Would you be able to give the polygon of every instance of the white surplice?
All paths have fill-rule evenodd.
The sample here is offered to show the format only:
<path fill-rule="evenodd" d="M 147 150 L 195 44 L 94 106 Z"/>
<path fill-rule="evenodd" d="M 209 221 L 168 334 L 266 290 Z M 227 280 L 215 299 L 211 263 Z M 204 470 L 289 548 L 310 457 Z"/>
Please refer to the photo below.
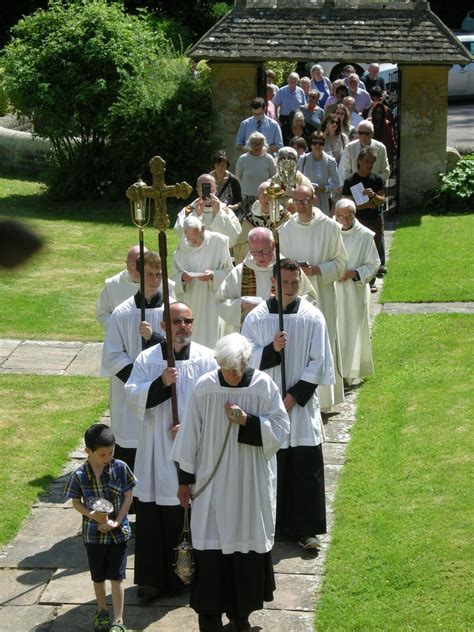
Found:
<path fill-rule="evenodd" d="M 143 502 L 154 502 L 159 505 L 174 506 L 179 504 L 177 497 L 178 482 L 176 466 L 170 459 L 173 442 L 170 431 L 172 423 L 171 398 L 152 408 L 146 408 L 149 389 L 153 381 L 162 375 L 168 363 L 163 358 L 162 345 L 160 344 L 142 352 L 135 361 L 133 370 L 125 387 L 127 406 L 133 411 L 139 427 L 139 433 L 134 472 L 138 480 L 133 495 Z M 178 375 L 176 387 L 179 421 L 183 418 L 185 404 L 195 387 L 198 378 L 204 374 L 215 369 L 217 365 L 212 350 L 191 341 L 188 360 L 176 360 L 176 368 Z"/>
<path fill-rule="evenodd" d="M 281 252 L 286 256 L 299 261 L 307 261 L 313 266 L 319 266 L 321 274 L 308 277 L 318 293 L 318 306 L 324 315 L 328 329 L 332 352 L 335 364 L 335 372 L 336 382 L 334 386 L 320 388 L 320 403 L 322 410 L 327 409 L 344 401 L 343 383 L 339 365 L 339 346 L 337 332 L 337 307 L 335 282 L 339 279 L 346 267 L 347 257 L 341 235 L 341 226 L 332 219 L 326 216 L 320 209 L 314 208 L 312 221 L 305 223 L 300 223 L 297 215 L 292 216 L 279 230 Z"/>
<path fill-rule="evenodd" d="M 273 262 L 265 267 L 258 266 L 249 252 L 242 263 L 234 267 L 224 280 L 216 293 L 216 299 L 218 306 L 218 313 L 225 322 L 227 326 L 226 333 L 239 332 L 241 327 L 242 309 L 241 311 L 243 265 L 246 266 L 254 271 L 256 283 L 256 296 L 264 300 L 270 297 L 272 288 L 273 266 Z M 298 294 L 304 297 L 315 305 L 318 302 L 317 293 L 306 275 L 302 274 Z"/>
<path fill-rule="evenodd" d="M 342 230 L 342 237 L 348 256 L 347 269 L 357 270 L 361 279 L 355 282 L 350 279 L 344 282 L 338 282 L 336 286 L 338 307 L 337 314 L 341 356 L 342 374 L 344 378 L 357 379 L 373 373 L 373 366 L 369 327 L 370 293 L 368 282 L 376 273 L 380 265 L 380 259 L 373 239 L 374 233 L 355 219 L 352 227 L 348 230 Z"/>
<path fill-rule="evenodd" d="M 105 284 L 96 302 L 95 312 L 96 318 L 106 333 L 111 314 L 114 309 L 140 289 L 140 283 L 134 281 L 126 269 L 121 272 L 105 280 Z M 168 284 L 170 297 L 175 299 L 174 286 L 174 282 L 169 280 Z M 162 284 L 160 284 L 159 291 L 162 291 Z"/>
<path fill-rule="evenodd" d="M 181 238 L 184 232 L 183 228 L 186 217 L 192 215 L 199 218 L 207 230 L 227 236 L 229 239 L 229 247 L 232 248 L 241 232 L 241 226 L 239 221 L 234 212 L 221 202 L 218 213 L 214 214 L 211 207 L 205 207 L 202 214 L 198 215 L 196 211 L 199 202 L 199 198 L 192 202 L 189 206 L 182 209 L 178 214 L 174 229 Z"/>
<path fill-rule="evenodd" d="M 175 283 L 175 290 L 177 298 L 190 306 L 195 320 L 193 332 L 193 340 L 209 347 L 213 348 L 220 336 L 222 327 L 219 323 L 216 301 L 216 291 L 232 268 L 232 262 L 229 250 L 227 237 L 205 230 L 204 235 L 204 242 L 198 247 L 192 247 L 182 237 L 173 255 L 172 266 L 172 277 Z M 202 273 L 206 270 L 212 270 L 214 279 L 205 282 L 194 277 L 188 284 L 182 281 L 182 272 Z"/>
<path fill-rule="evenodd" d="M 221 550 L 224 554 L 256 552 L 265 554 L 273 547 L 276 504 L 276 453 L 287 437 L 289 429 L 289 420 L 276 385 L 264 372 L 254 371 L 249 386 L 240 388 L 220 385 L 217 369 L 200 379 L 187 403 L 182 425 L 179 430 L 172 453 L 172 459 L 177 462 L 182 470 L 196 476 L 195 492 L 209 480 L 221 453 L 229 423 L 223 406 L 228 402 L 237 405 L 245 412 L 260 417 L 262 447 L 238 442 L 240 425 L 232 424 L 229 437 L 218 469 L 207 487 L 192 503 L 191 524 L 193 547 L 200 550 Z"/>
<path fill-rule="evenodd" d="M 109 395 L 111 425 L 118 445 L 125 448 L 137 448 L 138 428 L 134 416 L 126 409 L 125 404 L 124 383 L 115 375 L 128 365 L 133 364 L 142 349 L 142 339 L 138 332 L 139 324 L 141 320 L 141 310 L 136 307 L 134 295 L 114 309 L 110 319 L 103 347 L 102 358 L 101 375 L 111 377 Z M 151 326 L 154 332 L 161 333 L 160 324 L 163 318 L 163 307 L 157 308 L 146 308 L 145 313 L 145 319 Z"/>
<path fill-rule="evenodd" d="M 335 380 L 331 347 L 325 320 L 320 310 L 303 299 L 301 299 L 297 313 L 283 314 L 284 329 L 288 335 L 288 342 L 285 351 L 285 370 L 287 390 L 302 380 L 311 384 L 322 385 L 332 385 Z M 295 405 L 290 412 L 290 435 L 282 447 L 315 446 L 323 442 L 323 435 L 317 388 L 305 406 Z M 264 347 L 273 342 L 274 336 L 279 330 L 279 316 L 270 312 L 266 302 L 253 309 L 245 320 L 241 331 L 254 345 L 250 362 L 251 367 L 260 367 Z M 277 366 L 265 370 L 273 379 L 281 390 L 281 366 Z"/>

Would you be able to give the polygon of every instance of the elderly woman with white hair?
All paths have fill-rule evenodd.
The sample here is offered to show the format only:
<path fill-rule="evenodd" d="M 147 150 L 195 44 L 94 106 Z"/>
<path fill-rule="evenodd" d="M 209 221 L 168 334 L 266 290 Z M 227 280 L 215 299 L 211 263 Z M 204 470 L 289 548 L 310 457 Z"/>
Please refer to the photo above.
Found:
<path fill-rule="evenodd" d="M 185 508 L 192 499 L 191 527 L 196 571 L 189 604 L 199 614 L 199 630 L 208 632 L 222 630 L 222 613 L 226 614 L 235 632 L 250 631 L 249 614 L 263 607 L 264 601 L 272 601 L 275 586 L 271 552 L 274 540 L 276 505 L 276 453 L 289 435 L 289 420 L 276 384 L 265 373 L 248 367 L 252 346 L 245 337 L 235 333 L 224 337 L 216 344 L 215 357 L 220 368 L 201 377 L 187 404 L 171 456 L 178 465 L 178 499 Z"/>
<path fill-rule="evenodd" d="M 311 84 L 310 89 L 318 91 L 320 96 L 318 105 L 322 108 L 324 108 L 326 102 L 331 93 L 332 89 L 332 83 L 328 78 L 324 76 L 324 71 L 323 67 L 319 64 L 314 64 L 311 68 Z"/>
<path fill-rule="evenodd" d="M 241 184 L 242 200 L 238 215 L 240 221 L 250 209 L 253 203 L 256 199 L 258 188 L 261 183 L 269 179 L 275 174 L 276 170 L 275 164 L 271 155 L 267 153 L 268 146 L 264 135 L 259 132 L 253 132 L 249 137 L 247 144 L 248 151 L 239 157 L 236 164 L 236 175 Z"/>

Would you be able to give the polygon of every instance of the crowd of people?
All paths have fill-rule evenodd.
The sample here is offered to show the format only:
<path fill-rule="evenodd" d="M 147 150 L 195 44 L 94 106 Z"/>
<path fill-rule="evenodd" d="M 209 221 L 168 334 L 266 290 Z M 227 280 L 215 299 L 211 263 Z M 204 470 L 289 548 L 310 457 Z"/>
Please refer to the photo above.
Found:
<path fill-rule="evenodd" d="M 72 475 L 66 491 L 83 518 L 83 531 L 98 607 L 93 626 L 97 632 L 123 632 L 123 585 L 130 528 L 127 513 L 135 512 L 135 583 L 142 603 L 182 590 L 184 585 L 174 570 L 177 545 L 190 504 L 194 571 L 189 603 L 197 613 L 201 632 L 222 631 L 222 613 L 227 615 L 235 632 L 250 630 L 249 615 L 272 599 L 275 585 L 271 554 L 275 537 L 294 541 L 306 550 L 318 552 L 320 535 L 326 533 L 322 415 L 344 400 L 344 392 L 373 372 L 369 330 L 370 282 L 385 271 L 383 236 L 384 187 L 390 172 L 389 147 L 374 138 L 378 106 L 364 88 L 384 90 L 373 63 L 361 81 L 349 68 L 346 79 L 331 84 L 317 64 L 305 82 L 292 72 L 285 87 L 276 86 L 268 72 L 267 98 L 251 101 L 251 116 L 240 123 L 235 142 L 241 153 L 232 174 L 226 151 L 217 151 L 196 184 L 197 198 L 178 213 L 174 229 L 179 237 L 168 282 L 169 310 L 163 304 L 162 261 L 157 253 L 132 246 L 126 256 L 126 268 L 107 280 L 96 304 L 96 316 L 105 331 L 101 374 L 110 378 L 111 428 L 97 423 L 85 433 L 87 461 Z M 107 613 L 104 580 L 112 581 L 113 621 Z M 296 131 L 310 144 L 310 152 L 288 137 Z M 109 515 L 94 504 L 98 497 L 112 502 Z"/>

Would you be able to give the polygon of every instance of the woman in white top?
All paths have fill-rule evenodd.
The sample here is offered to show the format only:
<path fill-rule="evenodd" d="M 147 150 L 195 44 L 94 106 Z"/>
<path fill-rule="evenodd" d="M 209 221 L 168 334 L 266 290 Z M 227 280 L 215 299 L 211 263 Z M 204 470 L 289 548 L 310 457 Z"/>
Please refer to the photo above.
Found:
<path fill-rule="evenodd" d="M 268 147 L 264 135 L 259 132 L 254 132 L 249 137 L 247 144 L 248 151 L 239 157 L 236 164 L 236 175 L 241 184 L 242 199 L 240 212 L 242 216 L 249 212 L 253 203 L 256 199 L 258 189 L 261 183 L 270 179 L 276 172 L 276 167 L 273 158 L 267 153 Z"/>

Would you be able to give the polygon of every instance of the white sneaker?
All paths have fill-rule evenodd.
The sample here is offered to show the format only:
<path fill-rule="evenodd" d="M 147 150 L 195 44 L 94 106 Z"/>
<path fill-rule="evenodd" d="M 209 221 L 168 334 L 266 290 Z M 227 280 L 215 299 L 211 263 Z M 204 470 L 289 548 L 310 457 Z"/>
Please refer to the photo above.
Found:
<path fill-rule="evenodd" d="M 321 548 L 321 544 L 318 537 L 316 536 L 305 536 L 307 537 L 302 537 L 298 542 L 298 544 L 307 550 L 313 550 Z"/>

